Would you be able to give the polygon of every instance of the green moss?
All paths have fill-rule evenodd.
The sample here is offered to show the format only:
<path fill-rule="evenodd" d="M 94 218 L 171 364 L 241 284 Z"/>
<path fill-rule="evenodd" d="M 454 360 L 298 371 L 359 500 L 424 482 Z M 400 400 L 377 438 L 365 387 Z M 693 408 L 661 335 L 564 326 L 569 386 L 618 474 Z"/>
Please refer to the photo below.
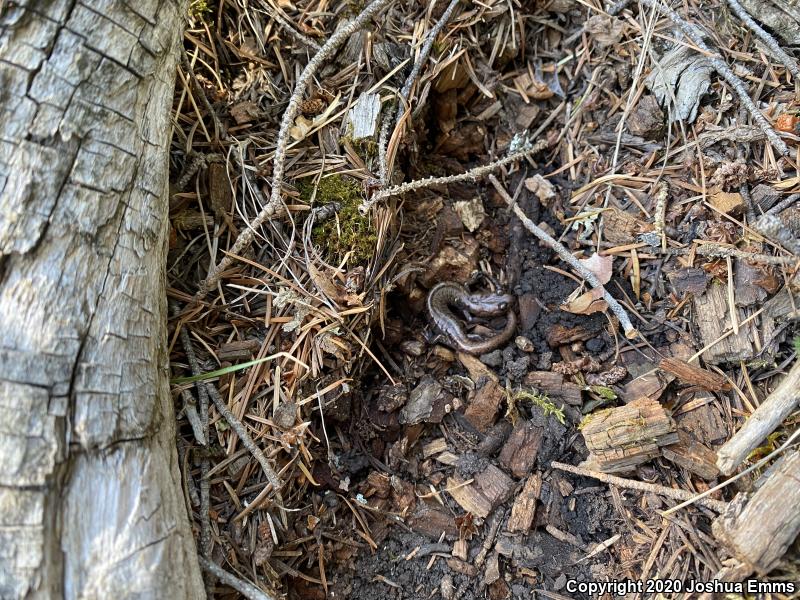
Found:
<path fill-rule="evenodd" d="M 377 141 L 370 137 L 367 138 L 353 139 L 348 130 L 348 134 L 342 137 L 340 141 L 349 143 L 361 158 L 365 159 L 365 163 L 378 157 L 378 145 Z M 349 124 L 348 129 L 352 128 Z"/>
<path fill-rule="evenodd" d="M 209 4 L 208 0 L 191 0 L 189 7 L 189 16 L 195 20 L 205 21 L 205 16 L 213 12 Z"/>
<path fill-rule="evenodd" d="M 339 263 L 347 253 L 353 252 L 349 259 L 351 266 L 367 264 L 374 255 L 377 242 L 377 234 L 368 217 L 364 217 L 359 213 L 358 208 L 362 200 L 361 186 L 355 179 L 342 175 L 333 175 L 321 178 L 315 190 L 312 182 L 306 181 L 297 185 L 302 199 L 310 203 L 313 197 L 313 206 L 320 207 L 335 202 L 341 203 L 341 208 L 338 213 L 327 220 L 314 226 L 312 230 L 312 242 L 324 250 L 327 258 Z"/>
<path fill-rule="evenodd" d="M 563 409 L 556 406 L 549 398 L 546 394 L 542 394 L 534 390 L 521 389 L 508 398 L 510 409 L 516 410 L 516 403 L 520 401 L 527 401 L 541 409 L 546 417 L 551 416 L 555 417 L 563 426 L 566 422 L 565 415 Z"/>

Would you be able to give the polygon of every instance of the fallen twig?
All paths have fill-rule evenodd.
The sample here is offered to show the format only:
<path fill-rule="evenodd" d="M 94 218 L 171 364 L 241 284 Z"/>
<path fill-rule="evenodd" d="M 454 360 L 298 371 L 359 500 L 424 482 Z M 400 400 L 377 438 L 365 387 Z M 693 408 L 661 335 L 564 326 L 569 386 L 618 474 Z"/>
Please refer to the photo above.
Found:
<path fill-rule="evenodd" d="M 212 383 L 207 382 L 206 385 L 210 398 L 219 412 L 237 435 L 245 447 L 256 459 L 259 463 L 268 481 L 272 486 L 274 491 L 283 524 L 287 527 L 287 520 L 281 494 L 282 484 L 279 477 L 270 464 L 268 459 L 252 439 L 241 422 L 229 409 Z"/>
<path fill-rule="evenodd" d="M 729 6 L 744 23 L 747 27 L 753 31 L 756 35 L 768 48 L 773 55 L 781 61 L 784 65 L 792 74 L 796 80 L 800 80 L 800 69 L 796 60 L 785 52 L 780 46 L 776 39 L 755 22 L 750 15 L 739 2 L 738 0 L 726 0 Z"/>
<path fill-rule="evenodd" d="M 619 477 L 554 461 L 550 467 L 578 475 L 590 477 L 609 484 L 624 488 L 661 495 L 677 500 L 688 500 L 697 497 L 694 493 L 683 490 Z M 702 498 L 697 502 L 718 512 L 722 512 L 727 506 L 726 502 L 706 498 Z"/>
<path fill-rule="evenodd" d="M 378 201 L 409 192 L 437 185 L 444 185 L 468 180 L 475 181 L 480 178 L 503 166 L 540 151 L 546 147 L 546 143 L 540 141 L 488 164 L 479 166 L 461 174 L 439 177 L 432 177 L 415 180 L 380 190 L 369 199 L 362 202 L 359 207 L 359 211 L 364 215 Z"/>
<path fill-rule="evenodd" d="M 722 58 L 720 54 L 712 49 L 705 43 L 702 31 L 695 25 L 688 22 L 669 6 L 658 0 L 640 0 L 642 4 L 648 7 L 656 7 L 681 29 L 684 34 L 703 52 L 715 70 L 736 92 L 741 102 L 764 133 L 771 144 L 782 156 L 786 156 L 790 153 L 788 148 L 752 100 L 742 80 L 735 75 Z M 611 7 L 607 13 L 614 16 L 627 6 L 630 0 L 622 0 Z"/>
<path fill-rule="evenodd" d="M 451 17 L 454 10 L 461 0 L 451 0 L 449 5 L 434 26 L 426 35 L 418 57 L 413 66 L 400 91 L 400 95 L 394 120 L 395 130 L 400 123 L 409 101 L 412 88 L 419 76 L 422 68 L 430 53 L 436 38 Z M 390 123 L 389 119 L 382 124 L 386 129 L 386 136 L 382 128 L 380 141 L 381 145 L 380 178 L 384 186 L 388 181 L 388 167 L 386 147 Z"/>
<path fill-rule="evenodd" d="M 723 474 L 728 475 L 773 431 L 780 425 L 783 421 L 800 403 L 800 360 L 796 360 L 792 368 L 779 384 L 750 416 L 738 432 L 718 450 L 717 466 Z"/>
<path fill-rule="evenodd" d="M 199 537 L 199 550 L 202 557 L 210 557 L 211 550 L 210 499 L 210 484 L 208 476 L 210 468 L 210 462 L 208 458 L 203 458 L 200 462 L 201 473 L 200 478 L 200 505 L 199 510 L 201 527 Z M 208 445 L 209 435 L 208 411 L 209 405 L 209 398 L 204 385 L 196 385 L 199 401 L 198 409 L 201 428 L 205 444 Z M 193 376 L 199 375 L 201 371 L 187 328 L 182 326 L 180 330 L 180 339 Z M 178 316 L 180 312 L 177 303 L 172 302 L 171 307 L 174 316 Z"/>
<path fill-rule="evenodd" d="M 743 251 L 731 246 L 727 246 L 712 242 L 705 242 L 696 248 L 696 254 L 703 256 L 722 258 L 731 257 L 737 258 L 751 262 L 766 264 L 781 265 L 791 265 L 800 262 L 797 256 L 774 256 L 763 254 Z"/>
<path fill-rule="evenodd" d="M 270 199 L 255 218 L 239 235 L 234 244 L 223 259 L 211 270 L 207 278 L 201 282 L 197 298 L 203 298 L 218 282 L 221 274 L 233 262 L 233 256 L 238 255 L 254 241 L 257 229 L 277 211 L 281 203 L 281 195 L 285 166 L 286 153 L 288 142 L 289 130 L 294 121 L 305 91 L 319 67 L 355 32 L 365 26 L 367 22 L 393 0 L 373 0 L 357 17 L 340 28 L 330 37 L 305 67 L 299 77 L 282 118 L 277 140 L 273 163 L 273 175 Z"/>
<path fill-rule="evenodd" d="M 761 467 L 787 449 L 795 440 L 800 434 L 800 427 L 778 448 L 768 455 L 736 475 L 709 489 L 701 493 L 696 495 L 680 504 L 661 513 L 666 516 L 683 508 L 694 503 L 702 501 L 709 495 L 731 484 L 753 471 Z"/>
<path fill-rule="evenodd" d="M 489 175 L 489 180 L 528 230 L 551 249 L 565 262 L 594 288 L 602 290 L 604 299 L 613 313 L 618 318 L 627 338 L 632 339 L 636 338 L 639 334 L 632 324 L 625 310 L 609 293 L 603 286 L 594 274 L 583 266 L 566 248 L 546 232 L 531 221 L 501 184 L 493 175 Z"/>
<path fill-rule="evenodd" d="M 212 575 L 216 577 L 224 584 L 234 589 L 250 600 L 275 600 L 275 597 L 264 592 L 250 583 L 241 579 L 226 571 L 216 564 L 200 556 L 199 561 L 201 567 Z"/>

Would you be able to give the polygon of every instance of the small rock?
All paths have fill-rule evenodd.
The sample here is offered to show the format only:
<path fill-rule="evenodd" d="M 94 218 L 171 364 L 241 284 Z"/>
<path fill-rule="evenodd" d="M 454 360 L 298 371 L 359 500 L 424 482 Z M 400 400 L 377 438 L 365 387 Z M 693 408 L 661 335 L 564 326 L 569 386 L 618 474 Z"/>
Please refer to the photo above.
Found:
<path fill-rule="evenodd" d="M 539 370 L 549 371 L 551 367 L 553 362 L 553 352 L 547 351 L 540 354 L 537 361 L 536 368 Z"/>
<path fill-rule="evenodd" d="M 556 579 L 553 587 L 554 591 L 558 591 L 564 588 L 567 582 L 567 578 L 565 574 L 561 573 Z"/>
<path fill-rule="evenodd" d="M 421 356 L 425 350 L 425 344 L 417 340 L 407 340 L 402 342 L 400 346 L 401 350 L 406 354 L 410 356 L 417 357 Z"/>
<path fill-rule="evenodd" d="M 592 353 L 599 353 L 604 349 L 605 345 L 604 341 L 601 338 L 598 337 L 587 340 L 585 344 L 586 350 Z"/>
<path fill-rule="evenodd" d="M 517 336 L 515 339 L 515 344 L 519 350 L 523 352 L 530 353 L 534 352 L 535 348 L 533 342 L 528 338 L 524 336 Z"/>
<path fill-rule="evenodd" d="M 455 590 L 453 582 L 452 576 L 446 573 L 442 578 L 440 585 L 440 591 L 441 595 L 444 600 L 453 600 L 455 596 Z"/>
<path fill-rule="evenodd" d="M 494 351 L 480 356 L 480 361 L 489 366 L 496 367 L 500 367 L 503 363 L 503 356 L 500 350 L 494 350 Z"/>
<path fill-rule="evenodd" d="M 521 380 L 527 373 L 530 366 L 531 358 L 527 355 L 516 360 L 508 361 L 506 364 L 506 369 L 508 377 L 512 380 L 515 381 Z"/>
<path fill-rule="evenodd" d="M 278 427 L 284 430 L 289 429 L 294 426 L 297 410 L 297 406 L 295 403 L 288 402 L 279 404 L 273 416 L 273 420 Z"/>
<path fill-rule="evenodd" d="M 400 423 L 408 425 L 414 425 L 425 421 L 430 422 L 440 422 L 445 413 L 450 411 L 449 403 L 451 399 L 449 395 L 436 380 L 429 376 L 425 376 L 417 386 L 411 391 L 408 401 L 400 413 Z"/>
<path fill-rule="evenodd" d="M 524 331 L 528 331 L 532 329 L 536 323 L 542 308 L 537 301 L 536 296 L 531 293 L 526 293 L 519 297 L 518 302 L 520 322 L 521 329 Z"/>
<path fill-rule="evenodd" d="M 639 101 L 636 108 L 631 114 L 626 124 L 631 132 L 635 135 L 640 136 L 646 139 L 655 140 L 660 139 L 663 135 L 665 127 L 665 122 L 664 113 L 658 103 L 657 99 L 652 95 L 643 95 Z"/>
<path fill-rule="evenodd" d="M 461 219 L 462 222 L 468 231 L 473 232 L 479 228 L 485 219 L 486 215 L 481 198 L 472 198 L 474 199 L 463 201 L 458 201 L 454 203 L 454 209 Z"/>
<path fill-rule="evenodd" d="M 557 194 L 555 188 L 552 183 L 539 174 L 537 174 L 525 180 L 525 187 L 537 196 L 544 207 L 549 207 L 553 200 L 557 198 Z"/>

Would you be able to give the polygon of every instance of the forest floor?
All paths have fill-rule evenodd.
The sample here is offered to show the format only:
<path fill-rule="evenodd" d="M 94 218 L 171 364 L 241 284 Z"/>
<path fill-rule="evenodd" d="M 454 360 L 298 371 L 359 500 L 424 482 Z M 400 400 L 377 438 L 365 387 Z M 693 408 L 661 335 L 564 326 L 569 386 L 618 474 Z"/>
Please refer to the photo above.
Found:
<path fill-rule="evenodd" d="M 753 450 L 722 475 L 717 453 L 792 369 L 800 346 L 797 327 L 800 163 L 795 80 L 789 69 L 724 2 L 675 4 L 673 18 L 651 1 L 610 8 L 596 0 L 421 2 L 377 0 L 365 25 L 328 52 L 326 43 L 367 5 L 321 0 L 193 2 L 174 95 L 169 293 L 174 316 L 170 352 L 183 478 L 201 553 L 270 598 L 553 598 L 598 597 L 576 583 L 631 579 L 645 586 L 628 597 L 680 596 L 695 582 L 752 577 L 777 585 L 800 580 L 798 544 L 775 535 L 772 558 L 754 558 L 734 542 L 742 524 L 718 518 L 738 493 L 743 499 L 771 464 L 798 451 L 789 443 L 800 419 L 793 408 Z M 442 282 L 452 282 L 481 307 L 506 292 L 512 301 L 485 315 L 445 304 L 440 315 L 484 348 L 468 349 L 433 323 L 426 298 Z M 209 590 L 218 598 L 240 597 L 228 584 L 209 580 Z M 703 33 L 700 39 L 685 36 L 676 19 Z M 796 509 L 779 530 L 800 526 Z M 536 234 L 517 217 L 520 210 L 535 226 Z M 495 338 L 507 326 L 514 335 Z"/>

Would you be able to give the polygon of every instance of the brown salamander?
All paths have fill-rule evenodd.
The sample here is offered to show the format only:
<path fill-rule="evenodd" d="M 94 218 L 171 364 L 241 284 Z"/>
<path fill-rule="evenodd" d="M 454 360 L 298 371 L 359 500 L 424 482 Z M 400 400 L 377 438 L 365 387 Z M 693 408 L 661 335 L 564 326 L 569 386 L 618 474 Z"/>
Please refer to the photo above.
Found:
<path fill-rule="evenodd" d="M 442 282 L 432 288 L 427 298 L 427 306 L 431 321 L 453 347 L 466 353 L 476 355 L 488 353 L 509 341 L 515 332 L 517 323 L 512 306 L 514 298 L 511 294 L 503 294 L 496 291 L 489 293 L 470 293 L 463 285 L 453 282 Z M 507 325 L 494 336 L 486 338 L 466 332 L 461 322 L 454 312 L 453 307 L 474 316 L 489 317 L 507 314 Z"/>

